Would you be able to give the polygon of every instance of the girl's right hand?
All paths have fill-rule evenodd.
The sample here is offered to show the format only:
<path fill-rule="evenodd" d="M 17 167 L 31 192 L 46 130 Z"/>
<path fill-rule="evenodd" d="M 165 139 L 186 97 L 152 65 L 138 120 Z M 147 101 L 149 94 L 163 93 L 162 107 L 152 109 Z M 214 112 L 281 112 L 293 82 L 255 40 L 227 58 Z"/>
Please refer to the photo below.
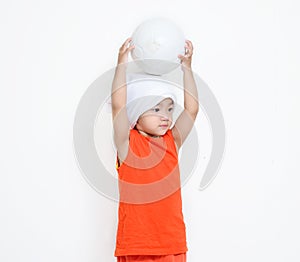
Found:
<path fill-rule="evenodd" d="M 119 50 L 118 59 L 118 65 L 120 64 L 127 63 L 128 61 L 128 54 L 131 50 L 135 48 L 132 44 L 132 46 L 129 46 L 129 45 L 132 40 L 131 36 L 130 38 L 127 38 L 126 40 L 120 48 Z"/>

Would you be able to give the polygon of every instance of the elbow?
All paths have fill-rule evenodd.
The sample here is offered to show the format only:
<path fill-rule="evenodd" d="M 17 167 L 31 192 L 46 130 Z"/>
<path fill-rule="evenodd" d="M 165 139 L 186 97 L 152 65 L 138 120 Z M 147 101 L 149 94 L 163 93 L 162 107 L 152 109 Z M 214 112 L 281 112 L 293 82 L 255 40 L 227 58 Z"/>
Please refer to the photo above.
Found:
<path fill-rule="evenodd" d="M 188 113 L 190 117 L 194 120 L 195 120 L 198 114 L 199 108 L 197 107 L 198 108 L 189 109 L 185 109 Z"/>
<path fill-rule="evenodd" d="M 185 106 L 185 111 L 186 109 L 189 113 L 189 114 L 193 115 L 197 115 L 199 111 L 199 107 L 198 103 L 194 103 L 193 105 Z"/>
<path fill-rule="evenodd" d="M 196 118 L 198 114 L 198 110 L 194 110 L 196 111 L 193 111 L 190 113 L 193 119 L 197 119 Z"/>
<path fill-rule="evenodd" d="M 112 110 L 117 111 L 121 110 L 126 107 L 126 103 L 122 101 L 114 101 L 113 99 L 111 104 Z"/>

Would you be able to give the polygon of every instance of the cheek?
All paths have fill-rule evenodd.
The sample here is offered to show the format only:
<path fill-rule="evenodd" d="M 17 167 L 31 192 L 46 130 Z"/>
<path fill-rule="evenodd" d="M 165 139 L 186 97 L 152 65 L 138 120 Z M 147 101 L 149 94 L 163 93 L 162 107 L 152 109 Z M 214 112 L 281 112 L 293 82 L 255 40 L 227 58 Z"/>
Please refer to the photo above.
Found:
<path fill-rule="evenodd" d="M 149 126 L 149 127 L 153 125 L 156 125 L 160 123 L 160 117 L 152 115 L 153 116 L 149 116 L 145 118 L 143 123 L 144 123 L 145 126 Z"/>
<path fill-rule="evenodd" d="M 158 116 L 152 115 L 153 116 L 148 116 L 147 119 L 148 124 L 149 123 L 153 123 L 159 121 L 160 118 Z"/>
<path fill-rule="evenodd" d="M 140 118 L 139 119 L 139 123 L 143 125 L 147 125 L 152 123 L 158 119 L 156 116 L 150 115 L 146 115 Z"/>

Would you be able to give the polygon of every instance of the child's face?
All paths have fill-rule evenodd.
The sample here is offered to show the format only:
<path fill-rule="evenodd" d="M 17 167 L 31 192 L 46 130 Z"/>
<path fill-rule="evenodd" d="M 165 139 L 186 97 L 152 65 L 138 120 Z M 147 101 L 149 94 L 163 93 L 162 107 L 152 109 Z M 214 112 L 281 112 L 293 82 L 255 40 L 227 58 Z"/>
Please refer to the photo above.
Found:
<path fill-rule="evenodd" d="M 142 114 L 139 118 L 137 122 L 136 127 L 137 129 L 145 132 L 152 135 L 156 135 L 160 136 L 165 134 L 169 129 L 172 123 L 173 112 L 174 108 L 173 100 L 169 98 L 166 98 L 154 107 L 147 111 Z"/>

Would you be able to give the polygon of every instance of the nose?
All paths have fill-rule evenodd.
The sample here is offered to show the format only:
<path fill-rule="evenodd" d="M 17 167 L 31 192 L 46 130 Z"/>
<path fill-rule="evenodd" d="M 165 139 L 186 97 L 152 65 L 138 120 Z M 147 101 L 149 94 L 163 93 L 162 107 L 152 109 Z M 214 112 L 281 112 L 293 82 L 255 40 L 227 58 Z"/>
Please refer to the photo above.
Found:
<path fill-rule="evenodd" d="M 164 121 L 169 121 L 169 117 L 165 115 L 161 115 L 161 120 Z"/>
<path fill-rule="evenodd" d="M 160 115 L 161 122 L 162 121 L 172 121 L 172 115 L 166 108 L 165 110 L 161 110 Z"/>

